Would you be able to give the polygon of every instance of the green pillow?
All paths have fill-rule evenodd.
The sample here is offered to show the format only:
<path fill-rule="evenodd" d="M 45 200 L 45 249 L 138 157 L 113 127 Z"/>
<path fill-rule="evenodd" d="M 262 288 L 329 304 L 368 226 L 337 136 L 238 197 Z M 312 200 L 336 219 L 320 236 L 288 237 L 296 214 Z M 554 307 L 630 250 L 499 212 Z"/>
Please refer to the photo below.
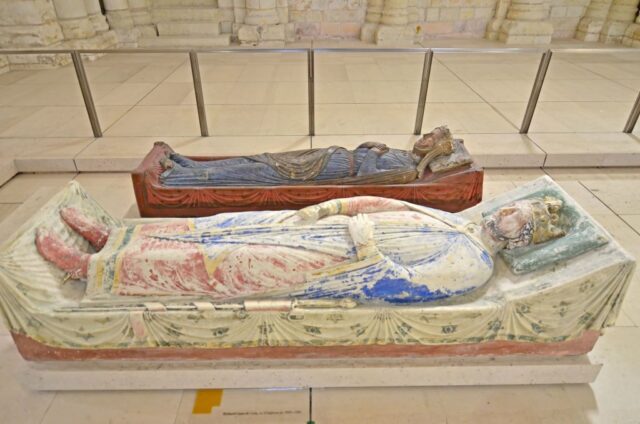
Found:
<path fill-rule="evenodd" d="M 559 226 L 565 231 L 566 235 L 562 237 L 542 243 L 501 251 L 501 255 L 514 274 L 525 274 L 572 258 L 608 243 L 609 237 L 600 227 L 594 224 L 591 218 L 581 210 L 577 208 L 573 200 L 568 199 L 563 193 L 550 186 L 516 199 L 513 201 L 531 198 L 542 198 L 546 196 L 552 196 L 560 199 L 565 203 L 561 210 Z M 495 212 L 496 208 L 482 214 L 486 216 Z"/>

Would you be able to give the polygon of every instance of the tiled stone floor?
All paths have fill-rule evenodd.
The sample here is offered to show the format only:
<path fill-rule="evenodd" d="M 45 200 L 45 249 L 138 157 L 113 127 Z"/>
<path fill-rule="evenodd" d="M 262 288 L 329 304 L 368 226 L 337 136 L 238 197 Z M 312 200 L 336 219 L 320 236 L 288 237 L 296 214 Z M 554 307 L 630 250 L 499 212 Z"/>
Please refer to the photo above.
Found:
<path fill-rule="evenodd" d="M 640 406 L 636 400 L 640 388 L 640 273 L 632 283 L 615 327 L 607 329 L 591 354 L 592 361 L 605 364 L 595 384 L 586 385 L 491 387 L 372 388 L 368 389 L 314 389 L 312 393 L 312 417 L 317 424 L 350 423 L 595 423 L 640 423 Z M 192 415 L 195 391 L 131 392 L 73 392 L 41 393 L 31 392 L 22 386 L 21 376 L 14 371 L 16 362 L 21 360 L 6 330 L 0 328 L 0 422 L 28 424 L 35 423 L 290 423 L 305 424 L 308 419 L 310 393 L 306 390 L 274 391 L 240 390 L 224 390 L 221 407 L 216 407 L 211 414 Z M 488 198 L 546 173 L 556 180 L 592 214 L 630 252 L 640 259 L 640 196 L 637 191 L 640 174 L 639 168 L 598 169 L 594 168 L 564 168 L 548 169 L 533 168 L 529 169 L 491 169 L 486 171 L 484 197 Z M 76 179 L 114 216 L 136 216 L 135 201 L 129 175 L 125 173 L 53 173 L 49 174 L 20 174 L 0 188 L 0 232 L 11 231 L 2 227 L 2 220 L 40 187 L 61 187 L 69 180 Z M 301 141 L 292 136 L 287 147 L 295 146 Z M 251 415 L 255 410 L 262 411 L 262 415 Z M 356 137 L 347 142 L 357 143 Z"/>
<path fill-rule="evenodd" d="M 315 59 L 316 137 L 308 137 L 306 53 L 279 54 L 200 54 L 200 62 L 210 137 L 201 139 L 187 54 L 111 54 L 85 64 L 105 137 L 96 140 L 92 135 L 73 67 L 50 70 L 16 71 L 0 75 L 0 150 L 2 158 L 15 161 L 16 170 L 25 172 L 94 171 L 127 171 L 147 152 L 153 139 L 163 139 L 178 145 L 185 151 L 206 150 L 213 153 L 257 153 L 267 150 L 284 150 L 296 139 L 299 147 L 322 145 L 340 135 L 364 136 L 400 146 L 408 145 L 414 123 L 423 59 L 422 54 L 400 53 L 317 53 Z M 469 140 L 469 148 L 481 164 L 491 167 L 516 166 L 640 166 L 640 124 L 632 135 L 620 133 L 640 87 L 640 49 L 629 49 L 629 54 L 579 54 L 555 53 L 528 136 L 517 134 L 539 62 L 539 54 L 437 54 L 433 63 L 423 127 L 424 131 L 447 123 L 455 134 Z M 440 41 L 424 46 L 501 47 L 505 45 L 484 40 Z M 358 42 L 313 42 L 314 47 L 367 47 Z M 566 42 L 553 47 L 606 47 L 601 44 Z M 294 47 L 309 47 L 312 43 L 300 43 Z"/>

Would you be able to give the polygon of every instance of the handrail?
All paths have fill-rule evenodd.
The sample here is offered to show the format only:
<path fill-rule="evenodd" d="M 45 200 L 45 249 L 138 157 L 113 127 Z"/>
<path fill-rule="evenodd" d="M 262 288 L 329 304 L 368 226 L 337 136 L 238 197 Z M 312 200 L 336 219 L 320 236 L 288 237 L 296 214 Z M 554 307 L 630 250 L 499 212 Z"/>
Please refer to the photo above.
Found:
<path fill-rule="evenodd" d="M 158 48 L 89 49 L 0 49 L 0 55 L 33 54 L 67 54 L 71 55 L 85 105 L 95 138 L 103 136 L 89 84 L 81 57 L 82 54 L 139 54 L 168 53 L 189 54 L 200 127 L 202 136 L 209 135 L 198 60 L 198 54 L 214 53 L 231 54 L 258 53 L 303 53 L 307 55 L 309 135 L 315 136 L 315 75 L 314 54 L 319 53 L 415 53 L 425 54 L 414 129 L 413 134 L 420 134 L 425 110 L 433 56 L 437 54 L 477 53 L 482 54 L 542 54 L 541 59 L 520 130 L 522 134 L 528 133 L 553 53 L 568 54 L 595 54 L 640 53 L 640 50 L 632 48 L 462 48 L 436 47 L 392 48 L 369 47 L 365 48 L 269 48 L 250 47 L 223 48 Z M 632 133 L 640 116 L 640 92 L 623 129 L 623 133 Z"/>
<path fill-rule="evenodd" d="M 199 53 L 305 53 L 311 49 L 315 52 L 344 53 L 425 53 L 430 49 L 435 53 L 475 53 L 490 54 L 543 53 L 550 49 L 553 53 L 587 54 L 596 53 L 640 53 L 638 49 L 629 47 L 617 48 L 539 48 L 532 47 L 522 48 L 474 48 L 430 47 L 398 48 L 382 48 L 378 47 L 364 48 L 313 47 L 307 48 L 274 48 L 244 47 L 224 48 L 214 47 L 176 48 L 148 47 L 144 48 L 89 49 L 0 49 L 0 55 L 27 54 L 69 54 L 76 52 L 83 54 L 96 54 L 119 53 L 127 54 L 144 53 L 182 53 L 187 54 L 192 51 Z"/>

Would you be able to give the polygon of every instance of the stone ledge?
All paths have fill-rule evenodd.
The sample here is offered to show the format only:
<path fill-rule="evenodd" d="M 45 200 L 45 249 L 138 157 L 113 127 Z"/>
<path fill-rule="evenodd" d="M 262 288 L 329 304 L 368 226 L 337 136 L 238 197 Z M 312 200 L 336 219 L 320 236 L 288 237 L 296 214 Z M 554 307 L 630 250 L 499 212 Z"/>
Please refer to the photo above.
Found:
<path fill-rule="evenodd" d="M 306 387 L 387 387 L 410 386 L 416 387 L 439 386 L 562 384 L 590 383 L 594 381 L 603 365 L 592 363 L 587 355 L 556 358 L 524 357 L 444 358 L 440 359 L 410 358 L 359 359 L 303 360 L 242 360 L 201 364 L 182 362 L 115 362 L 93 361 L 88 364 L 20 364 L 27 385 L 34 390 L 152 390 L 219 388 L 279 388 Z"/>

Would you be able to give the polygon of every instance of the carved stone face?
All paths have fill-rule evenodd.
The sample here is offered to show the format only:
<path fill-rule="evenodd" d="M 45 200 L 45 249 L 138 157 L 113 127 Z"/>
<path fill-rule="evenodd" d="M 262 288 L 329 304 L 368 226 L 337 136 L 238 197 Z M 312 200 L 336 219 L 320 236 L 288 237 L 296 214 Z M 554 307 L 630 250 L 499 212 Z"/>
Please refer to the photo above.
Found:
<path fill-rule="evenodd" d="M 437 145 L 442 143 L 446 141 L 450 141 L 452 138 L 450 131 L 446 126 L 441 126 L 436 128 L 428 134 L 424 134 L 423 137 L 414 143 L 413 153 L 421 157 L 425 155 L 429 152 L 433 150 Z"/>
<path fill-rule="evenodd" d="M 485 229 L 496 241 L 505 242 L 507 249 L 542 243 L 558 237 L 564 236 L 565 232 L 557 226 L 559 219 L 559 214 L 563 204 L 559 199 L 548 197 L 543 199 L 537 198 L 518 201 L 499 209 L 485 219 L 483 225 Z"/>

